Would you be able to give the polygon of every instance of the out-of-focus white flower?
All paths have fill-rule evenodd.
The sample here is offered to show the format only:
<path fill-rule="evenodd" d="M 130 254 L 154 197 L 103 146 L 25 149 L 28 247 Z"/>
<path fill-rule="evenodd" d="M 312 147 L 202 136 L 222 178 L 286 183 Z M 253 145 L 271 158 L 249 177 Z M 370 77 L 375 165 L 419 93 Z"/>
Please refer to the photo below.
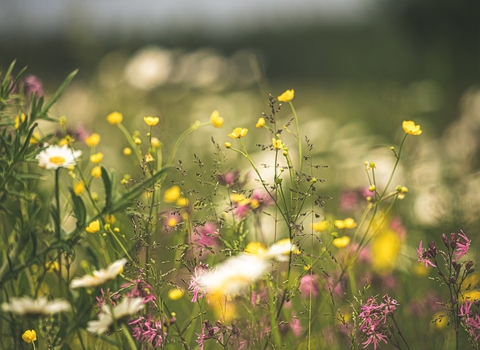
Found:
<path fill-rule="evenodd" d="M 122 318 L 129 317 L 135 314 L 144 308 L 143 298 L 125 298 L 117 305 L 112 308 L 107 304 L 102 305 L 102 312 L 99 316 L 98 320 L 95 320 L 88 322 L 87 331 L 97 334 L 102 334 L 108 331 L 112 325 L 114 320 L 121 320 Z"/>
<path fill-rule="evenodd" d="M 61 146 L 53 145 L 47 148 L 38 154 L 36 158 L 39 162 L 39 166 L 43 168 L 50 169 L 56 169 L 61 167 L 65 168 L 69 168 L 75 166 L 77 158 L 81 157 L 82 151 L 74 151 L 66 145 Z"/>
<path fill-rule="evenodd" d="M 261 256 L 243 253 L 230 258 L 212 270 L 205 272 L 197 279 L 197 283 L 201 290 L 209 294 L 214 294 L 218 293 L 226 295 L 236 294 L 240 292 L 262 277 L 266 272 L 270 265 L 269 261 Z"/>
<path fill-rule="evenodd" d="M 29 297 L 23 297 L 19 298 L 10 298 L 9 303 L 2 303 L 2 310 L 5 312 L 9 312 L 23 316 L 24 315 L 39 316 L 55 314 L 61 312 L 71 311 L 71 306 L 66 300 L 60 299 L 49 301 L 45 298 L 41 297 L 38 299 L 33 299 Z"/>
<path fill-rule="evenodd" d="M 129 84 L 139 89 L 148 90 L 166 83 L 172 70 L 174 63 L 174 57 L 172 52 L 158 47 L 153 46 L 141 50 L 130 60 L 125 69 L 125 77 Z"/>
<path fill-rule="evenodd" d="M 121 259 L 114 262 L 105 269 L 98 270 L 93 272 L 93 275 L 86 275 L 80 278 L 73 279 L 70 285 L 72 289 L 84 287 L 93 287 L 101 285 L 113 279 L 122 272 L 127 261 L 126 259 Z"/>
<path fill-rule="evenodd" d="M 289 261 L 290 253 L 297 252 L 297 247 L 291 243 L 290 239 L 286 239 L 282 239 L 270 246 L 266 253 L 266 258 L 270 259 L 274 259 L 278 261 Z"/>

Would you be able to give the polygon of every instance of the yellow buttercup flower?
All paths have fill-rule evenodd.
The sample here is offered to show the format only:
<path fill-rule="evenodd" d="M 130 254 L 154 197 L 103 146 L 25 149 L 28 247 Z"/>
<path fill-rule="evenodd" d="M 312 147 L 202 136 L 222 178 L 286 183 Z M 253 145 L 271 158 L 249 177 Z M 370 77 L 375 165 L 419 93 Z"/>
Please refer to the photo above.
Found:
<path fill-rule="evenodd" d="M 77 183 L 76 183 L 73 189 L 75 194 L 78 196 L 84 192 L 85 190 L 85 184 L 83 182 L 79 182 Z"/>
<path fill-rule="evenodd" d="M 413 121 L 403 121 L 402 126 L 403 130 L 408 134 L 417 136 L 418 135 L 422 134 L 422 131 L 420 125 L 416 125 Z"/>
<path fill-rule="evenodd" d="M 314 231 L 319 232 L 324 231 L 328 226 L 328 221 L 322 221 L 315 223 L 311 224 L 311 227 Z"/>
<path fill-rule="evenodd" d="M 294 96 L 294 91 L 292 88 L 291 90 L 287 90 L 283 93 L 277 98 L 279 102 L 289 102 L 293 100 Z"/>
<path fill-rule="evenodd" d="M 278 139 L 278 140 L 274 138 L 272 138 L 272 144 L 274 149 L 281 150 L 284 146 L 282 141 Z"/>
<path fill-rule="evenodd" d="M 176 288 L 169 290 L 168 295 L 169 299 L 174 300 L 178 300 L 182 298 L 184 294 L 184 291 L 180 289 Z"/>
<path fill-rule="evenodd" d="M 224 122 L 224 118 L 220 117 L 219 113 L 216 109 L 211 115 L 210 120 L 213 126 L 219 128 L 220 128 L 223 126 Z"/>
<path fill-rule="evenodd" d="M 111 113 L 107 116 L 107 122 L 112 125 L 115 125 L 121 123 L 123 119 L 123 114 L 119 112 L 116 111 Z"/>
<path fill-rule="evenodd" d="M 175 202 L 180 198 L 181 194 L 181 192 L 179 186 L 175 185 L 165 191 L 164 196 L 164 202 L 171 203 Z"/>
<path fill-rule="evenodd" d="M 98 232 L 100 229 L 100 222 L 99 220 L 95 220 L 88 225 L 85 230 L 89 233 L 93 233 L 91 234 Z"/>
<path fill-rule="evenodd" d="M 152 127 L 153 126 L 157 125 L 160 119 L 158 118 L 160 117 L 146 116 L 142 119 L 144 119 L 144 121 L 147 125 Z"/>
<path fill-rule="evenodd" d="M 248 130 L 249 129 L 238 127 L 231 132 L 233 133 L 228 134 L 229 137 L 234 138 L 239 138 L 247 136 Z"/>
<path fill-rule="evenodd" d="M 149 153 L 148 152 L 145 156 L 145 161 L 146 163 L 150 162 L 153 162 L 155 160 L 151 154 Z"/>
<path fill-rule="evenodd" d="M 178 198 L 176 202 L 177 206 L 184 207 L 188 206 L 188 199 L 183 197 L 179 197 L 181 198 Z"/>
<path fill-rule="evenodd" d="M 103 158 L 103 153 L 99 152 L 90 156 L 90 161 L 95 164 L 97 164 L 101 162 Z"/>
<path fill-rule="evenodd" d="M 343 236 L 339 238 L 335 238 L 332 243 L 334 246 L 340 249 L 346 247 L 350 242 L 350 237 L 346 236 Z"/>
<path fill-rule="evenodd" d="M 256 128 L 263 128 L 261 127 L 265 126 L 266 122 L 264 118 L 262 117 L 260 117 L 257 122 L 256 124 Z"/>
<path fill-rule="evenodd" d="M 37 340 L 36 331 L 34 330 L 27 330 L 23 333 L 22 338 L 26 343 L 32 343 Z"/>
<path fill-rule="evenodd" d="M 95 178 L 100 178 L 102 174 L 102 170 L 100 166 L 95 166 L 91 171 L 91 176 Z"/>
<path fill-rule="evenodd" d="M 90 147 L 94 147 L 98 145 L 99 143 L 101 138 L 99 134 L 95 133 L 93 133 L 85 139 L 85 143 Z"/>
<path fill-rule="evenodd" d="M 334 223 L 335 227 L 339 228 L 340 229 L 348 229 L 355 228 L 357 225 L 354 220 L 353 218 L 348 218 L 344 220 L 335 220 Z"/>

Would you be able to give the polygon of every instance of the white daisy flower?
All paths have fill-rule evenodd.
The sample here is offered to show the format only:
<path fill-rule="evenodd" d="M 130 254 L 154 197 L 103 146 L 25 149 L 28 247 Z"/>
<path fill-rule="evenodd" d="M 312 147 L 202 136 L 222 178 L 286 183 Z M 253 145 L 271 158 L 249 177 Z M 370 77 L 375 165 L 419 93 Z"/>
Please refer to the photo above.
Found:
<path fill-rule="evenodd" d="M 22 316 L 24 315 L 39 316 L 55 314 L 60 312 L 64 312 L 71 311 L 71 307 L 69 303 L 64 299 L 60 299 L 49 301 L 45 298 L 41 297 L 38 299 L 33 299 L 29 297 L 23 297 L 19 298 L 10 298 L 9 303 L 2 303 L 2 310 L 5 312 L 9 312 L 17 314 Z"/>
<path fill-rule="evenodd" d="M 108 331 L 112 325 L 114 320 L 121 320 L 122 318 L 129 317 L 135 314 L 144 308 L 143 298 L 125 298 L 117 305 L 112 308 L 107 304 L 103 304 L 101 313 L 99 316 L 98 320 L 90 321 L 87 326 L 87 331 L 97 334 L 102 334 Z"/>
<path fill-rule="evenodd" d="M 68 168 L 76 165 L 77 158 L 81 157 L 82 151 L 74 151 L 66 145 L 61 146 L 53 145 L 47 148 L 41 152 L 35 157 L 39 162 L 39 166 L 43 168 L 50 169 L 57 169 L 61 167 Z"/>
<path fill-rule="evenodd" d="M 264 276 L 270 265 L 269 261 L 259 256 L 243 253 L 230 258 L 212 270 L 203 273 L 196 281 L 200 290 L 210 294 L 219 293 L 227 295 L 237 294 L 249 286 L 257 280 Z"/>
<path fill-rule="evenodd" d="M 103 284 L 109 281 L 114 279 L 117 275 L 123 272 L 124 266 L 128 261 L 125 259 L 121 259 L 116 261 L 111 264 L 105 269 L 98 270 L 93 272 L 93 275 L 86 275 L 82 277 L 73 279 L 70 285 L 72 289 L 84 287 L 95 287 Z"/>
<path fill-rule="evenodd" d="M 266 259 L 274 259 L 278 261 L 288 261 L 290 256 L 291 252 L 295 253 L 297 251 L 297 247 L 293 244 L 292 245 L 291 241 L 287 238 L 278 241 L 271 246 L 269 248 L 265 255 Z"/>

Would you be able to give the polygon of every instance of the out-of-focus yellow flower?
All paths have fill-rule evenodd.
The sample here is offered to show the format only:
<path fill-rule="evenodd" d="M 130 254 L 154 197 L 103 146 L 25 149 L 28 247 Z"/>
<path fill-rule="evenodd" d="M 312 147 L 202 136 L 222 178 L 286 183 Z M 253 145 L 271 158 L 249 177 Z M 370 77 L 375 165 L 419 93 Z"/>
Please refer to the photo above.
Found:
<path fill-rule="evenodd" d="M 38 132 L 34 132 L 32 135 L 29 142 L 31 144 L 29 145 L 36 144 L 40 141 L 41 137 L 39 133 Z"/>
<path fill-rule="evenodd" d="M 283 148 L 284 146 L 282 141 L 278 139 L 272 138 L 272 142 L 273 148 L 279 150 Z"/>
<path fill-rule="evenodd" d="M 349 236 L 341 236 L 343 237 L 335 238 L 332 243 L 335 247 L 336 247 L 340 249 L 345 247 L 349 244 L 351 239 L 350 238 Z"/>
<path fill-rule="evenodd" d="M 100 221 L 98 220 L 94 220 L 96 221 L 93 221 L 87 226 L 85 230 L 89 233 L 93 233 L 91 234 L 98 232 L 100 229 Z"/>
<path fill-rule="evenodd" d="M 60 270 L 60 266 L 58 262 L 56 261 L 50 261 L 45 263 L 45 269 L 49 272 L 59 271 Z"/>
<path fill-rule="evenodd" d="M 231 201 L 235 203 L 239 203 L 245 200 L 246 199 L 245 195 L 238 193 L 232 193 L 230 196 Z"/>
<path fill-rule="evenodd" d="M 117 111 L 110 113 L 107 117 L 107 122 L 112 125 L 115 125 L 121 123 L 123 119 L 123 114 Z"/>
<path fill-rule="evenodd" d="M 92 154 L 90 157 L 90 161 L 95 164 L 97 164 L 101 162 L 104 156 L 103 153 L 99 152 L 95 154 Z"/>
<path fill-rule="evenodd" d="M 186 207 L 188 204 L 189 203 L 187 198 L 181 197 L 179 198 L 178 198 L 176 202 L 177 206 L 184 207 Z"/>
<path fill-rule="evenodd" d="M 77 183 L 76 183 L 73 189 L 75 194 L 78 196 L 84 192 L 85 190 L 85 184 L 81 181 Z"/>
<path fill-rule="evenodd" d="M 101 139 L 100 135 L 96 133 L 93 133 L 85 139 L 85 143 L 90 147 L 94 147 L 98 145 Z"/>
<path fill-rule="evenodd" d="M 445 328 L 447 326 L 448 322 L 448 316 L 447 316 L 445 311 L 439 311 L 433 315 L 431 323 L 437 329 L 441 330 Z"/>
<path fill-rule="evenodd" d="M 66 135 L 65 138 L 64 138 L 59 141 L 59 145 L 62 146 L 67 146 L 72 145 L 75 141 L 75 140 L 72 136 L 68 135 Z"/>
<path fill-rule="evenodd" d="M 22 339 L 27 343 L 32 343 L 37 340 L 36 330 L 26 330 L 22 335 Z"/>
<path fill-rule="evenodd" d="M 311 227 L 314 231 L 319 232 L 323 231 L 327 228 L 329 224 L 328 221 L 322 221 L 315 223 L 311 224 Z"/>
<path fill-rule="evenodd" d="M 167 225 L 170 227 L 175 227 L 178 223 L 177 219 L 174 217 L 170 217 L 167 221 Z"/>
<path fill-rule="evenodd" d="M 389 229 L 384 231 L 377 234 L 372 241 L 371 246 L 372 265 L 375 270 L 380 273 L 384 273 L 392 271 L 397 263 L 397 259 L 400 253 L 401 247 L 401 242 L 399 236 L 393 231 Z"/>
<path fill-rule="evenodd" d="M 334 223 L 335 227 L 339 228 L 340 229 L 348 229 L 355 228 L 357 225 L 354 220 L 353 218 L 347 218 L 344 220 L 335 220 Z"/>
<path fill-rule="evenodd" d="M 134 143 L 137 145 L 140 145 L 142 143 L 141 139 L 137 137 L 137 138 L 134 139 Z"/>
<path fill-rule="evenodd" d="M 153 162 L 155 160 L 151 154 L 149 153 L 148 152 L 145 156 L 145 161 L 146 163 L 150 162 Z"/>
<path fill-rule="evenodd" d="M 248 254 L 261 255 L 265 253 L 266 253 L 267 249 L 261 242 L 252 242 L 248 243 L 244 251 L 244 252 Z"/>
<path fill-rule="evenodd" d="M 154 126 L 158 124 L 160 119 L 158 118 L 160 117 L 146 116 L 143 118 L 145 123 L 149 126 Z"/>
<path fill-rule="evenodd" d="M 224 118 L 222 118 L 217 110 L 216 110 L 211 114 L 210 121 L 214 127 L 220 128 L 223 126 L 224 122 Z"/>
<path fill-rule="evenodd" d="M 283 93 L 277 98 L 279 102 L 289 102 L 293 100 L 294 96 L 294 91 L 292 88 L 291 90 L 287 90 Z"/>
<path fill-rule="evenodd" d="M 128 156 L 132 154 L 132 150 L 128 147 L 126 147 L 125 149 L 124 147 L 123 154 L 127 156 Z"/>
<path fill-rule="evenodd" d="M 179 186 L 175 185 L 165 191 L 164 196 L 164 202 L 171 203 L 175 202 L 180 198 L 181 194 L 181 192 Z"/>
<path fill-rule="evenodd" d="M 61 127 L 65 127 L 66 126 L 67 118 L 64 116 L 63 116 L 59 118 L 59 123 Z"/>
<path fill-rule="evenodd" d="M 225 144 L 224 144 L 227 149 L 230 149 L 232 146 L 233 145 L 229 142 L 225 142 Z"/>
<path fill-rule="evenodd" d="M 419 262 L 414 265 L 414 269 L 413 270 L 416 275 L 421 276 L 426 276 L 428 273 L 428 269 L 426 268 L 424 263 L 420 262 Z"/>
<path fill-rule="evenodd" d="M 403 121 L 402 126 L 403 130 L 408 134 L 417 136 L 418 135 L 422 134 L 422 131 L 420 125 L 416 125 L 413 121 Z"/>
<path fill-rule="evenodd" d="M 249 129 L 238 127 L 231 132 L 233 133 L 228 134 L 229 137 L 234 138 L 239 138 L 247 136 L 248 130 Z"/>
<path fill-rule="evenodd" d="M 210 302 L 210 306 L 213 310 L 215 318 L 224 322 L 229 322 L 236 318 L 237 316 L 235 304 L 231 300 L 231 296 L 226 296 L 221 293 L 212 293 L 209 298 Z"/>
<path fill-rule="evenodd" d="M 263 128 L 261 127 L 265 126 L 266 123 L 265 118 L 261 117 L 260 117 L 257 122 L 256 124 L 256 128 Z"/>
<path fill-rule="evenodd" d="M 158 149 L 158 147 L 159 149 L 162 145 L 159 139 L 155 137 L 152 137 L 151 140 L 151 146 Z"/>
<path fill-rule="evenodd" d="M 102 175 L 102 170 L 100 166 L 95 166 L 91 171 L 91 176 L 95 178 L 100 178 Z"/>
<path fill-rule="evenodd" d="M 15 126 L 14 124 L 15 129 L 17 129 L 19 128 L 21 123 L 23 123 L 26 119 L 26 115 L 23 113 L 22 112 L 20 116 L 17 115 L 15 118 Z"/>
<path fill-rule="evenodd" d="M 466 291 L 466 292 L 462 294 L 462 296 L 459 301 L 463 303 L 466 300 L 476 300 L 474 299 L 480 300 L 480 291 L 479 291 L 475 289 L 471 289 L 473 290 Z M 470 284 L 464 283 L 465 286 L 467 286 Z"/>
<path fill-rule="evenodd" d="M 169 299 L 174 300 L 178 300 L 182 298 L 184 294 L 184 291 L 180 289 L 176 288 L 169 290 L 168 295 Z"/>
<path fill-rule="evenodd" d="M 108 224 L 114 224 L 116 221 L 116 219 L 114 215 L 112 214 L 107 214 L 105 217 L 105 222 Z"/>

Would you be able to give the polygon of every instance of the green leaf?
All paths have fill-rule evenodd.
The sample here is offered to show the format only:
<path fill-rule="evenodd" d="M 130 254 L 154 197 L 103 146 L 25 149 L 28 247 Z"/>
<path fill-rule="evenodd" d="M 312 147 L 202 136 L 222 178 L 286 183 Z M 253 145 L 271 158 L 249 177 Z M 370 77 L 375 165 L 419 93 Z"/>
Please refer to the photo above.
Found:
<path fill-rule="evenodd" d="M 104 166 L 101 166 L 102 172 L 101 174 L 104 185 L 105 191 L 105 206 L 103 210 L 103 212 L 107 212 L 110 208 L 112 204 L 112 183 L 110 178 L 108 172 Z"/>
<path fill-rule="evenodd" d="M 86 221 L 87 213 L 85 205 L 81 197 L 77 196 L 72 188 L 69 188 L 73 204 L 73 208 L 75 216 L 77 220 L 77 228 L 83 227 L 86 225 Z"/>

